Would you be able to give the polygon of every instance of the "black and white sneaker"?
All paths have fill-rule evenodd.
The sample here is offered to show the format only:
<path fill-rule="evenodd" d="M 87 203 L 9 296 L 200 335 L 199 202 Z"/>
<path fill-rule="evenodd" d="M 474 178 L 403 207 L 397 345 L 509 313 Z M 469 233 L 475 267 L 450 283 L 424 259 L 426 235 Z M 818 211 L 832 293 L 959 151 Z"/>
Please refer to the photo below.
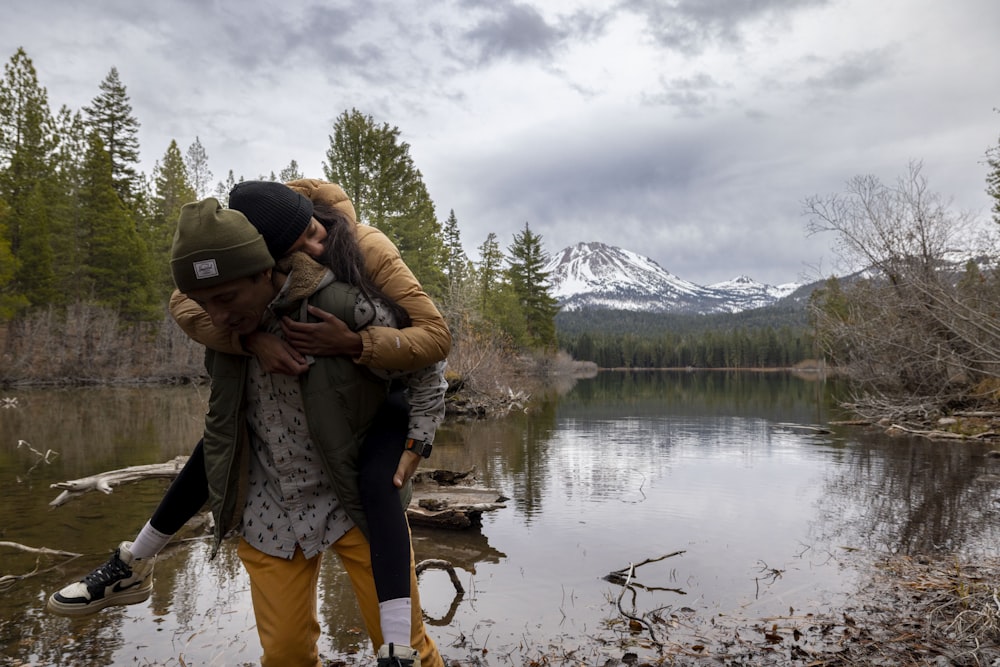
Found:
<path fill-rule="evenodd" d="M 135 559 L 129 550 L 133 543 L 125 541 L 121 543 L 109 560 L 84 577 L 81 581 L 69 585 L 50 596 L 47 605 L 49 611 L 62 615 L 86 615 L 94 613 L 108 606 L 136 604 L 147 600 L 151 594 L 153 582 L 152 574 L 155 558 L 143 559 Z"/>
<path fill-rule="evenodd" d="M 377 667 L 420 667 L 420 659 L 417 651 L 408 646 L 389 643 L 388 645 L 384 644 L 380 647 L 377 656 Z"/>

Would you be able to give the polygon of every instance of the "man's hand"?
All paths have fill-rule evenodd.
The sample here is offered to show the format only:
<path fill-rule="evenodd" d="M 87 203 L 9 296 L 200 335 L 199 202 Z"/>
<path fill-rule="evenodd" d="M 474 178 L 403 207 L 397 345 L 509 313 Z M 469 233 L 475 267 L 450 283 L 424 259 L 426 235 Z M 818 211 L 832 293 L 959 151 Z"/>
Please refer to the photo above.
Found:
<path fill-rule="evenodd" d="M 335 316 L 319 308 L 309 305 L 308 312 L 321 321 L 314 323 L 297 322 L 287 317 L 282 318 L 281 326 L 286 340 L 294 346 L 300 353 L 318 356 L 331 356 L 346 355 L 358 358 L 362 352 L 362 340 L 360 335 L 350 330 L 344 322 Z"/>
<path fill-rule="evenodd" d="M 401 456 L 399 464 L 393 478 L 393 482 L 396 487 L 400 488 L 415 474 L 421 460 L 421 456 L 409 451 L 404 451 Z"/>
<path fill-rule="evenodd" d="M 244 348 L 256 357 L 265 371 L 269 373 L 279 373 L 291 375 L 298 375 L 304 373 L 309 367 L 304 356 L 295 349 L 288 343 L 276 335 L 260 331 L 256 331 L 243 337 Z"/>

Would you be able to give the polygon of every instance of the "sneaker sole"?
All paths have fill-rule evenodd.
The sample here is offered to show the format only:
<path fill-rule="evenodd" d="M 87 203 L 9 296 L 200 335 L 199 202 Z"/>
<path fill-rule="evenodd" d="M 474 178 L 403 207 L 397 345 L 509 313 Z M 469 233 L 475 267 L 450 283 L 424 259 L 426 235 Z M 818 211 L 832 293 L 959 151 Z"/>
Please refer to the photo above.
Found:
<path fill-rule="evenodd" d="M 141 588 L 117 594 L 113 596 L 94 601 L 86 605 L 82 604 L 63 603 L 56 599 L 54 593 L 48 600 L 46 607 L 49 612 L 65 616 L 84 616 L 93 614 L 110 606 L 123 606 L 141 603 L 147 600 L 151 596 L 153 582 L 150 580 L 147 585 Z"/>

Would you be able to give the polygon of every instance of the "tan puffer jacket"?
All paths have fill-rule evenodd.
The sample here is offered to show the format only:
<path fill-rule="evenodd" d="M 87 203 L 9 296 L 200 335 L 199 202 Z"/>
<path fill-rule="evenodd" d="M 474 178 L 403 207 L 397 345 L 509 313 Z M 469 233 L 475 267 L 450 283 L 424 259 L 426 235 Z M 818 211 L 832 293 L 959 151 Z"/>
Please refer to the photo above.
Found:
<path fill-rule="evenodd" d="M 313 201 L 329 204 L 348 214 L 355 223 L 359 246 L 364 256 L 367 271 L 374 283 L 409 313 L 413 325 L 406 328 L 370 327 L 359 332 L 363 343 L 362 353 L 355 362 L 376 368 L 410 371 L 425 367 L 445 359 L 450 351 L 451 336 L 445 320 L 402 259 L 398 250 L 388 237 L 377 228 L 357 223 L 355 210 L 347 195 L 339 185 L 315 179 L 300 179 L 287 184 Z M 238 336 L 215 328 L 202 308 L 175 289 L 170 301 L 171 313 L 182 329 L 193 339 L 213 349 L 226 353 L 249 354 L 242 346 Z"/>

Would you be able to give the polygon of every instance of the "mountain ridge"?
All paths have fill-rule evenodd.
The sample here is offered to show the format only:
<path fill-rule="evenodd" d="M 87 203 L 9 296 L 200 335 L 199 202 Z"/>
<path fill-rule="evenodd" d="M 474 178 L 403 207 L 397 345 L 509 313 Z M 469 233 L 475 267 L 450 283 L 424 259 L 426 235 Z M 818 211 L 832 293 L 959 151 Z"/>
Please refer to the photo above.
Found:
<path fill-rule="evenodd" d="M 757 282 L 745 274 L 713 285 L 702 286 L 675 276 L 652 259 L 625 249 L 592 240 L 567 247 L 552 256 L 543 270 L 549 274 L 550 292 L 565 312 L 596 310 L 624 310 L 637 312 L 691 314 L 735 313 L 773 305 L 795 294 L 805 284 L 791 283 L 775 286 Z"/>

